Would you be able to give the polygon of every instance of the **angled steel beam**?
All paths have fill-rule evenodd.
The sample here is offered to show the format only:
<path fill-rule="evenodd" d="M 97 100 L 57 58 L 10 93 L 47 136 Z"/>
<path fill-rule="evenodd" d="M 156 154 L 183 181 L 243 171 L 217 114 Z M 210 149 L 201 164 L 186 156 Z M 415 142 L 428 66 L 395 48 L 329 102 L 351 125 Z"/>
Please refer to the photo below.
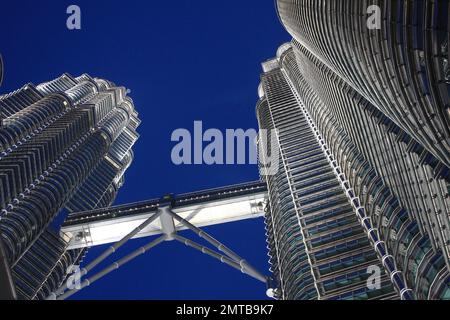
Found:
<path fill-rule="evenodd" d="M 103 261 L 112 254 L 114 253 L 121 247 L 136 235 L 144 229 L 154 221 L 159 218 L 162 212 L 160 209 L 158 212 L 144 222 L 123 238 L 118 242 L 111 246 L 102 254 L 87 266 L 81 270 L 82 274 L 85 275 L 96 266 Z"/>
<path fill-rule="evenodd" d="M 208 234 L 185 219 L 181 217 L 169 209 L 166 209 L 166 212 L 172 216 L 175 219 L 184 225 L 189 229 L 198 235 L 199 237 L 204 239 L 219 250 L 224 253 L 229 257 L 240 265 L 243 270 L 246 270 L 252 274 L 250 275 L 257 275 L 262 277 L 265 279 L 267 278 L 264 276 L 244 259 L 243 259 L 238 255 L 230 249 L 220 242 Z M 266 280 L 262 281 L 266 283 Z"/>
<path fill-rule="evenodd" d="M 233 260 L 226 256 L 217 253 L 212 250 L 193 241 L 178 235 L 173 235 L 174 239 L 182 243 L 187 246 L 195 249 L 220 261 L 221 262 L 226 264 L 236 269 L 241 271 L 241 272 L 250 276 L 264 283 L 267 283 L 268 278 L 262 274 L 256 271 L 256 272 Z"/>
<path fill-rule="evenodd" d="M 160 209 L 156 213 L 146 220 L 127 235 L 106 250 L 98 257 L 85 267 L 80 270 L 80 277 L 84 276 L 90 271 L 116 251 L 126 243 L 158 218 L 159 218 L 162 212 Z M 51 293 L 47 299 L 55 298 L 62 294 L 65 290 L 67 288 L 67 284 L 70 278 L 53 293 Z"/>
<path fill-rule="evenodd" d="M 103 270 L 83 281 L 78 288 L 71 289 L 63 293 L 63 294 L 56 298 L 56 300 L 64 300 L 70 297 L 74 294 L 95 282 L 96 281 L 102 278 L 111 272 L 117 269 L 141 255 L 142 255 L 154 247 L 166 240 L 167 236 L 164 235 L 144 246 L 134 251 L 130 254 L 126 256 L 115 262 Z"/>

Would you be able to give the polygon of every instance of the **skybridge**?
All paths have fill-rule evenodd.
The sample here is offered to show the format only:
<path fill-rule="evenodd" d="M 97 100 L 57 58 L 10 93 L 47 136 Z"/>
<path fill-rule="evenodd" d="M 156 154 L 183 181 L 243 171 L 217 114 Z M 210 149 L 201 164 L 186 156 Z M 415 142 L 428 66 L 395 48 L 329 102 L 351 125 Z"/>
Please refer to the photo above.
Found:
<path fill-rule="evenodd" d="M 149 218 L 157 214 L 159 208 L 164 205 L 170 205 L 173 212 L 197 227 L 201 227 L 261 217 L 264 215 L 264 203 L 267 197 L 267 188 L 265 182 L 254 182 L 173 196 L 169 195 L 160 199 L 155 199 L 139 202 L 72 214 L 68 218 L 60 231 L 72 237 L 68 250 L 96 246 L 118 241 Z M 156 219 L 132 238 L 138 238 L 164 234 L 164 230 L 161 219 Z M 176 231 L 187 229 L 186 225 L 176 220 L 172 222 Z"/>
<path fill-rule="evenodd" d="M 267 199 L 267 188 L 264 182 L 252 182 L 232 186 L 178 195 L 167 195 L 162 198 L 72 214 L 68 217 L 61 230 L 64 236 L 71 238 L 67 250 L 85 248 L 112 243 L 110 247 L 90 263 L 82 268 L 78 275 L 71 275 L 59 289 L 49 295 L 47 299 L 64 300 L 118 268 L 166 241 L 177 241 L 183 245 L 194 249 L 246 274 L 251 277 L 266 284 L 268 297 L 274 295 L 272 279 L 260 272 L 247 261 L 225 245 L 199 228 L 218 224 L 262 217 Z M 91 276 L 89 275 L 92 270 L 132 239 L 155 236 L 149 239 L 149 243 L 126 255 L 112 264 Z M 205 246 L 179 235 L 180 230 L 189 230 L 207 242 L 210 246 Z M 73 280 L 75 276 L 79 276 L 80 284 L 74 287 L 69 285 Z"/>

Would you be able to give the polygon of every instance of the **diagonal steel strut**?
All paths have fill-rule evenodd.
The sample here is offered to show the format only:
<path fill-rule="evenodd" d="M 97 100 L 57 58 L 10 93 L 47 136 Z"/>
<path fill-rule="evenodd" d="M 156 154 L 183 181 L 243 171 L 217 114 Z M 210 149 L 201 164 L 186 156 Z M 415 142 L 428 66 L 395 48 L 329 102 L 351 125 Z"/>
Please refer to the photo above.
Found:
<path fill-rule="evenodd" d="M 242 272 L 247 274 L 258 279 L 265 283 L 267 282 L 267 277 L 262 274 L 245 260 L 235 253 L 230 249 L 220 242 L 215 239 L 207 233 L 192 224 L 186 220 L 179 216 L 170 209 L 166 209 L 166 212 L 170 214 L 173 218 L 177 220 L 195 233 L 200 237 L 204 239 L 215 247 L 220 251 L 226 254 L 233 261 L 239 265 Z M 178 238 L 183 238 L 178 236 L 177 240 L 181 240 Z M 180 241 L 184 243 L 183 239 Z M 205 246 L 201 248 L 206 248 Z"/>
<path fill-rule="evenodd" d="M 67 291 L 57 298 L 57 300 L 64 300 L 68 298 L 77 292 L 90 285 L 96 281 L 102 278 L 111 272 L 115 270 L 134 259 L 139 256 L 142 255 L 152 248 L 165 241 L 167 237 L 165 234 L 145 246 L 141 247 L 130 254 L 115 262 L 103 270 L 99 272 L 91 277 L 83 281 L 78 288 L 71 289 Z"/>
<path fill-rule="evenodd" d="M 233 260 L 223 255 L 217 253 L 212 250 L 193 241 L 178 235 L 174 235 L 174 238 L 178 241 L 184 244 L 189 247 L 191 247 L 224 263 L 236 269 L 241 271 L 241 272 L 250 276 L 264 283 L 267 283 L 267 277 L 257 271 L 255 272 L 247 268 L 240 263 Z"/>
<path fill-rule="evenodd" d="M 158 212 L 149 218 L 124 237 L 119 241 L 110 247 L 98 257 L 93 261 L 85 267 L 80 270 L 80 275 L 81 277 L 87 274 L 91 270 L 106 259 L 108 257 L 115 252 L 132 238 L 158 218 L 159 218 L 162 212 L 160 209 Z M 50 294 L 46 299 L 54 299 L 63 293 L 67 287 L 68 282 L 70 278 L 64 282 L 55 292 Z"/>

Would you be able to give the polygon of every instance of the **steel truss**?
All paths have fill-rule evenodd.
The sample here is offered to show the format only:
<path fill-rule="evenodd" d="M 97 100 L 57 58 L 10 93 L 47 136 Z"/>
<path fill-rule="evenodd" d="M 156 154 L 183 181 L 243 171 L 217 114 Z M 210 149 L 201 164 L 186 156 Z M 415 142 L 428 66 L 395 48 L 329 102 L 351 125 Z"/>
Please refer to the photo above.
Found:
<path fill-rule="evenodd" d="M 261 273 L 248 262 L 226 246 L 201 229 L 197 227 L 173 211 L 171 203 L 168 198 L 164 198 L 156 212 L 124 237 L 106 250 L 94 260 L 85 267 L 80 270 L 80 274 L 69 277 L 66 282 L 61 285 L 59 289 L 49 295 L 46 300 L 64 300 L 129 262 L 142 255 L 158 245 L 166 241 L 177 241 L 236 269 L 266 284 L 268 288 L 267 292 L 269 296 L 272 296 L 273 289 L 270 287 L 273 282 L 271 278 Z M 116 261 L 97 273 L 81 281 L 77 287 L 73 288 L 68 284 L 72 283 L 75 276 L 82 278 L 107 258 L 113 254 L 121 247 L 130 240 L 135 237 L 143 230 L 158 219 L 160 223 L 162 235 L 122 258 Z M 175 224 L 175 220 L 179 223 L 186 229 L 190 230 L 213 246 L 217 251 L 213 250 L 194 241 L 188 239 L 179 235 Z"/>

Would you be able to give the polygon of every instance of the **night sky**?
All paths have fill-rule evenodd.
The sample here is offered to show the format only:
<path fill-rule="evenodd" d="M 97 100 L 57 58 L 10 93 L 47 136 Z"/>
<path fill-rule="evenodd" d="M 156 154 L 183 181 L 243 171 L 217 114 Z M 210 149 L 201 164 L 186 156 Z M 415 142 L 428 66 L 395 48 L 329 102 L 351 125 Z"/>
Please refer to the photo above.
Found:
<path fill-rule="evenodd" d="M 168 193 L 181 193 L 239 183 L 258 179 L 257 165 L 208 166 L 204 165 L 176 166 L 171 163 L 171 149 L 176 144 L 170 141 L 172 131 L 178 128 L 193 130 L 194 121 L 201 120 L 204 128 L 233 129 L 258 128 L 255 114 L 261 62 L 274 56 L 279 45 L 290 39 L 278 20 L 273 0 L 203 0 L 145 1 L 139 0 L 117 1 L 47 1 L 2 1 L 0 5 L 0 49 L 5 63 L 5 78 L 0 92 L 5 93 L 16 89 L 29 82 L 37 84 L 57 77 L 66 71 L 75 76 L 85 73 L 110 80 L 129 89 L 142 123 L 138 130 L 141 136 L 134 148 L 135 160 L 126 174 L 125 185 L 120 191 L 116 204 L 125 203 L 160 197 Z M 75 299 L 266 299 L 264 284 L 178 243 L 166 243 L 126 265 L 74 296 Z M 263 220 L 259 219 L 206 228 L 208 232 L 231 248 L 261 270 L 268 274 L 267 253 Z M 81 7 L 83 29 L 71 31 L 66 28 L 66 8 L 73 3 Z M 139 239 L 129 243 L 107 262 L 115 260 L 135 248 L 147 243 L 150 239 Z M 90 249 L 85 261 L 90 261 L 106 248 L 101 247 Z"/>

